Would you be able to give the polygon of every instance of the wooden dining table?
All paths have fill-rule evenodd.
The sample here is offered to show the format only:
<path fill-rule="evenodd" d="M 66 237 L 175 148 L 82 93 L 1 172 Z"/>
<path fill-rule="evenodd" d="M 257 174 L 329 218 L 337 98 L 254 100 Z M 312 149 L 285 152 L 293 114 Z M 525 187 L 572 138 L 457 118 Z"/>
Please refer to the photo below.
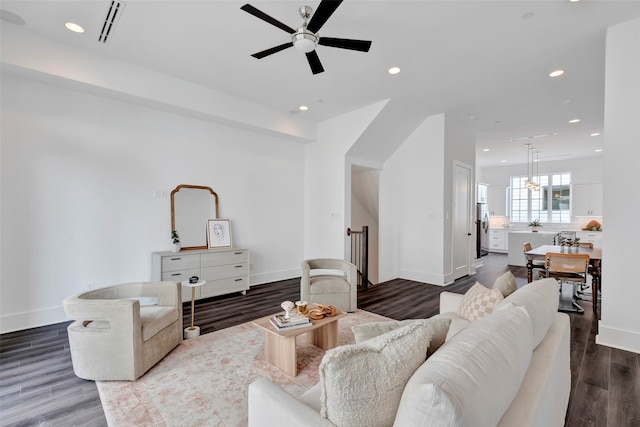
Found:
<path fill-rule="evenodd" d="M 592 301 L 594 312 L 597 310 L 597 297 L 601 282 L 602 248 L 572 247 L 553 245 L 542 245 L 524 253 L 527 259 L 527 280 L 529 284 L 533 279 L 534 260 L 544 260 L 547 253 L 551 252 L 556 253 L 573 253 L 588 254 L 590 257 L 590 264 L 592 268 L 590 272 L 592 279 Z"/>

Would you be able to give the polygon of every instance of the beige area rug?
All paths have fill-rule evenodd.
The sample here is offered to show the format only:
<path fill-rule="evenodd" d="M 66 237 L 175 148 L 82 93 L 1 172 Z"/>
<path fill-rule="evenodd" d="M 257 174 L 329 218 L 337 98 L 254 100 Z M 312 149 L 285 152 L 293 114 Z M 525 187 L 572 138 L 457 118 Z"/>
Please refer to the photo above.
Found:
<path fill-rule="evenodd" d="M 318 368 L 325 351 L 307 343 L 303 336 L 298 336 L 298 376 L 292 377 L 266 361 L 263 352 L 263 332 L 250 323 L 246 323 L 185 341 L 139 379 L 135 382 L 113 381 L 96 382 L 109 426 L 222 426 L 235 427 L 247 425 L 247 393 L 249 384 L 259 378 L 266 377 L 297 397 L 318 382 Z M 389 320 L 383 316 L 360 310 L 339 319 L 339 345 L 354 343 L 351 326 L 364 323 Z"/>

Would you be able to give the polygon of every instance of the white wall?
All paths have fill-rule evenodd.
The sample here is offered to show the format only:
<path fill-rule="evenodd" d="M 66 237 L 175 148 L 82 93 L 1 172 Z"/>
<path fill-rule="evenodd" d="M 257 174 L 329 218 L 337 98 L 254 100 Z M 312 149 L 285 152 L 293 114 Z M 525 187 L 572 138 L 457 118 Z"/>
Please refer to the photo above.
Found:
<path fill-rule="evenodd" d="M 443 246 L 444 178 L 444 113 L 427 118 L 384 164 L 380 177 L 379 257 L 380 261 L 379 278 L 381 282 L 397 278 L 403 278 L 431 283 L 442 283 L 443 279 L 442 273 L 444 260 Z"/>
<path fill-rule="evenodd" d="M 379 280 L 384 281 L 399 277 L 433 284 L 444 285 L 452 281 L 453 268 L 452 227 L 454 161 L 459 161 L 471 166 L 475 165 L 475 136 L 462 124 L 442 114 L 427 118 L 391 156 L 385 163 L 380 178 Z M 475 241 L 470 238 L 469 245 Z"/>
<path fill-rule="evenodd" d="M 305 145 L 304 196 L 305 216 L 304 231 L 304 250 L 305 258 L 332 258 L 349 259 L 349 248 L 346 230 L 350 225 L 351 213 L 351 164 L 346 159 L 346 154 L 353 144 L 381 110 L 385 102 L 380 102 L 355 111 L 335 117 L 319 124 L 317 133 L 318 137 L 317 142 Z"/>
<path fill-rule="evenodd" d="M 1 195 L 1 234 L 0 331 L 4 332 L 66 320 L 61 307 L 62 298 L 93 285 L 98 286 L 127 281 L 150 280 L 151 252 L 170 249 L 170 199 L 155 197 L 156 190 L 166 190 L 166 195 L 179 184 L 207 185 L 213 188 L 220 197 L 220 217 L 231 219 L 234 245 L 248 247 L 251 252 L 251 283 L 261 283 L 297 276 L 303 249 L 304 145 L 289 140 L 233 128 L 2 74 Z"/>
<path fill-rule="evenodd" d="M 609 28 L 607 36 L 605 92 L 604 167 L 604 215 L 607 221 L 606 238 L 603 242 L 602 299 L 602 310 L 596 342 L 640 353 L 640 311 L 637 306 L 640 299 L 640 280 L 635 269 L 640 259 L 640 229 L 638 225 L 638 191 L 631 177 L 635 177 L 640 157 L 640 128 L 639 124 L 640 96 L 640 19 Z"/>

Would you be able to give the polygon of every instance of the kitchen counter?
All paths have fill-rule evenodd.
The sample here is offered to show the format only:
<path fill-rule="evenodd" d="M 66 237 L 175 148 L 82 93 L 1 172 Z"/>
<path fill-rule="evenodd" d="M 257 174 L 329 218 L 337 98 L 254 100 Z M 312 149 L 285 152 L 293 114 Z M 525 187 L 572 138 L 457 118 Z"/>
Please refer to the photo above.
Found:
<path fill-rule="evenodd" d="M 557 231 L 542 231 L 534 232 L 530 230 L 509 230 L 508 235 L 508 264 L 515 266 L 526 266 L 526 260 L 523 249 L 523 243 L 528 242 L 535 248 L 542 245 L 551 245 L 553 242 L 553 236 L 559 232 Z"/>

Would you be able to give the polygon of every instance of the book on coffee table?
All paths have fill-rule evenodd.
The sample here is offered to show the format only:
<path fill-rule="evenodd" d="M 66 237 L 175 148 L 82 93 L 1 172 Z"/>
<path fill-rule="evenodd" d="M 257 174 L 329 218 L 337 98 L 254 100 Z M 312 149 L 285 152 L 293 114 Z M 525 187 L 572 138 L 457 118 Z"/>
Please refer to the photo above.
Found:
<path fill-rule="evenodd" d="M 275 317 L 271 317 L 273 318 L 269 319 L 271 324 L 275 327 L 275 329 L 281 332 L 282 331 L 287 331 L 295 329 L 307 327 L 312 325 L 312 322 L 310 321 L 300 323 L 292 324 L 287 324 L 283 326 L 279 325 L 278 322 Z"/>
<path fill-rule="evenodd" d="M 277 314 L 272 318 L 276 323 L 280 327 L 289 327 L 299 325 L 305 325 L 311 323 L 310 319 L 306 316 L 302 314 L 298 313 L 288 315 L 290 316 L 286 318 L 284 314 Z"/>

